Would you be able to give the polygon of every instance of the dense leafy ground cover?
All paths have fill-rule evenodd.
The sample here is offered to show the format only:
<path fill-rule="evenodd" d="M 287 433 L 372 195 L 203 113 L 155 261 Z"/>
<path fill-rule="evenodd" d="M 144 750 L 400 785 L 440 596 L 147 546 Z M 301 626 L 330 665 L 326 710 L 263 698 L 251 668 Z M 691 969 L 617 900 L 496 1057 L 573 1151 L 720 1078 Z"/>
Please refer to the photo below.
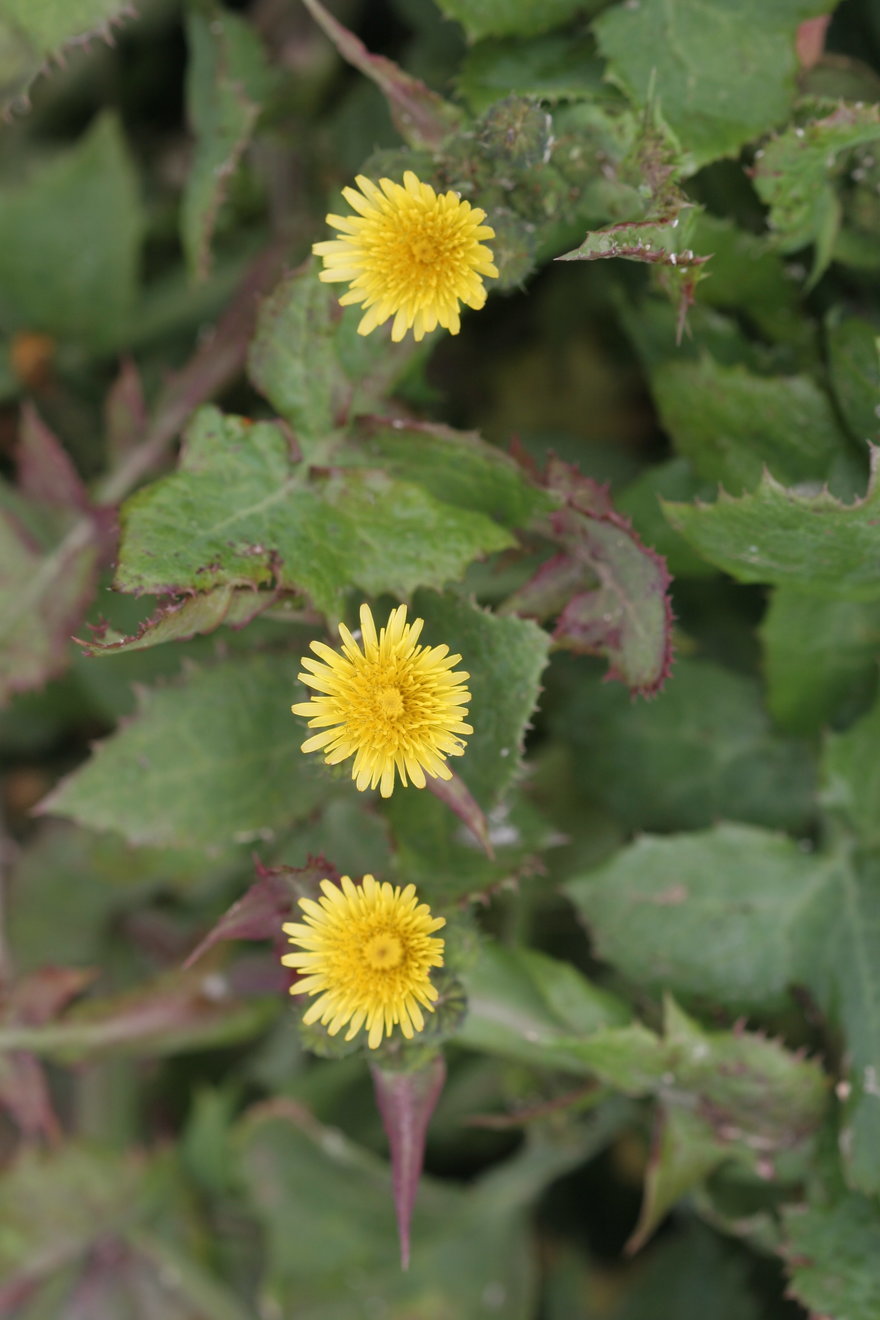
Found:
<path fill-rule="evenodd" d="M 479 1320 L 876 1320 L 880 1310 L 880 477 L 880 17 L 862 0 L 370 0 L 306 1 L 0 0 L 0 772 L 2 776 L 0 1012 L 0 1315 L 30 1320 Z M 368 602 L 380 624 L 404 602 L 427 643 L 463 657 L 471 728 L 450 780 L 359 791 L 345 765 L 305 753 L 303 659 Z M 486 213 L 485 307 L 472 287 L 459 334 L 357 333 L 363 308 L 342 307 L 312 253 L 357 175 L 401 183 L 409 175 Z M 446 927 L 421 1030 L 346 1041 L 290 997 L 283 928 L 324 879 L 365 875 L 415 890 Z"/>

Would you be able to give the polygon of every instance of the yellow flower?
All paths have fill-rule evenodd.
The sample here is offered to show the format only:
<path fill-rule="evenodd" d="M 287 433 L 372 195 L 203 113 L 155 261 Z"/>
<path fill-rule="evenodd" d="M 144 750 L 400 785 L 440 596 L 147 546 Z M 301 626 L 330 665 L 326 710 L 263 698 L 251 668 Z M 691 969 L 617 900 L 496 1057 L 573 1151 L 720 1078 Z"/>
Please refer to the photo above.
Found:
<path fill-rule="evenodd" d="M 470 735 L 474 729 L 463 720 L 471 693 L 462 685 L 470 674 L 452 669 L 462 656 L 449 654 L 448 645 L 432 647 L 416 645 L 424 620 L 406 624 L 407 607 L 403 604 L 392 610 L 378 636 L 370 607 L 364 603 L 359 610 L 363 650 L 341 622 L 342 655 L 317 640 L 309 644 L 320 660 L 304 657 L 300 681 L 322 694 L 290 708 L 294 714 L 309 717 L 309 727 L 323 730 L 302 743 L 304 753 L 322 749 L 326 764 L 334 765 L 354 755 L 352 776 L 359 791 L 379 786 L 383 798 L 392 795 L 396 771 L 405 787 L 408 775 L 415 788 L 425 787 L 425 774 L 447 780 L 452 777 L 445 758 L 465 752 L 460 735 Z"/>
<path fill-rule="evenodd" d="M 300 950 L 283 956 L 281 962 L 305 974 L 291 988 L 291 994 L 321 995 L 302 1016 L 305 1025 L 321 1021 L 332 1037 L 348 1024 L 346 1040 L 351 1040 L 364 1026 L 368 1032 L 368 1047 L 375 1049 L 397 1024 L 407 1039 L 424 1029 L 423 1008 L 432 1013 L 439 993 L 430 981 L 430 968 L 443 966 L 444 941 L 432 933 L 445 925 L 445 919 L 432 917 L 429 906 L 418 903 L 414 885 L 392 887 L 388 882 L 379 883 L 368 873 L 359 887 L 344 875 L 339 885 L 325 879 L 320 883 L 323 896 L 319 901 L 301 897 L 299 903 L 305 914 L 304 923 L 285 923 L 283 930 Z"/>
<path fill-rule="evenodd" d="M 410 171 L 405 171 L 402 185 L 383 177 L 378 186 L 363 175 L 356 176 L 357 189 L 343 188 L 343 196 L 358 215 L 327 215 L 326 222 L 343 236 L 314 244 L 313 252 L 324 259 L 321 281 L 349 283 L 350 288 L 339 300 L 341 305 L 363 304 L 365 312 L 357 331 L 365 336 L 394 316 L 391 338 L 397 343 L 412 328 L 416 342 L 439 325 L 457 335 L 460 328 L 459 303 L 480 309 L 487 297 L 481 276 L 498 278 L 492 252 L 479 240 L 495 238 L 494 229 L 484 224 L 485 212 L 460 199 L 454 191 L 439 194 Z"/>

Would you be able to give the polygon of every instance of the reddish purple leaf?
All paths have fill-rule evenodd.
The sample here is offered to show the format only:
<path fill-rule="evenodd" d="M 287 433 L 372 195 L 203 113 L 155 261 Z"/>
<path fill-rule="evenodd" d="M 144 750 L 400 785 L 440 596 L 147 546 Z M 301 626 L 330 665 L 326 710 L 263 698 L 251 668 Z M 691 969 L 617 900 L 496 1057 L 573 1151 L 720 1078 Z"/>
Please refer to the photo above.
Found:
<path fill-rule="evenodd" d="M 829 13 L 803 21 L 798 27 L 796 34 L 796 50 L 799 66 L 804 70 L 809 70 L 821 61 L 825 52 L 825 42 L 827 30 L 831 21 L 831 14 Z"/>
<path fill-rule="evenodd" d="M 240 977 L 237 963 L 228 967 L 215 964 L 192 969 L 177 969 L 122 995 L 86 1000 L 56 1020 L 39 1026 L 15 1022 L 0 1024 L 0 1052 L 21 1050 L 71 1063 L 105 1053 L 150 1055 L 221 1046 L 248 1039 L 264 1029 L 282 984 L 272 960 L 265 958 L 270 977 L 263 977 L 259 988 L 251 967 Z M 245 987 L 256 986 L 256 994 L 269 998 L 253 998 Z"/>
<path fill-rule="evenodd" d="M 17 982 L 10 995 L 7 1018 L 32 1025 L 39 1025 L 56 1017 L 69 1001 L 80 994 L 94 981 L 98 974 L 97 969 L 45 966 L 27 975 Z"/>
<path fill-rule="evenodd" d="M 106 559 L 114 541 L 113 511 L 95 509 L 67 453 L 31 405 L 23 406 L 17 450 L 19 488 L 0 513 L 0 702 L 13 693 L 38 687 L 64 670 L 70 658 L 70 633 L 79 627 L 93 598 L 102 561 Z"/>
<path fill-rule="evenodd" d="M 108 455 L 115 462 L 122 460 L 144 438 L 147 429 L 148 415 L 140 375 L 136 366 L 129 357 L 121 362 L 120 370 L 107 395 L 104 406 L 104 413 Z"/>
<path fill-rule="evenodd" d="M 43 1067 L 33 1055 L 23 1051 L 14 1050 L 0 1056 L 0 1105 L 6 1109 L 26 1136 L 44 1136 L 53 1141 L 60 1136 L 58 1123 L 53 1110 Z M 93 980 L 96 973 L 89 969 L 44 967 L 24 977 L 10 987 L 0 1013 L 0 1024 L 38 1025 L 55 1018 L 64 1006 Z"/>
<path fill-rule="evenodd" d="M 136 1297 L 138 1310 L 143 1299 L 136 1290 L 134 1253 L 130 1245 L 117 1236 L 108 1236 L 96 1243 L 83 1260 L 82 1269 L 72 1282 L 64 1313 L 65 1320 L 111 1320 Z M 168 1295 L 166 1290 L 165 1305 L 168 1309 Z"/>
<path fill-rule="evenodd" d="M 672 613 L 667 591 L 670 580 L 664 559 L 642 542 L 627 520 L 615 511 L 606 488 L 583 476 L 572 466 L 551 458 L 544 477 L 546 487 L 566 502 L 562 508 L 548 516 L 546 532 L 561 548 L 507 601 L 504 609 L 541 620 L 557 616 L 554 641 L 575 652 L 605 656 L 609 662 L 608 677 L 622 680 L 634 694 L 649 696 L 660 690 L 670 670 Z"/>
<path fill-rule="evenodd" d="M 40 1279 L 20 1273 L 12 1279 L 0 1284 L 0 1317 L 14 1317 L 40 1286 Z"/>
<path fill-rule="evenodd" d="M 552 455 L 548 459 L 542 480 L 544 485 L 568 504 L 585 514 L 600 517 L 613 514 L 613 506 L 607 485 L 600 484 L 591 478 L 583 476 L 576 466 L 565 462 Z"/>
<path fill-rule="evenodd" d="M 98 574 L 104 549 L 101 526 L 86 515 L 80 515 L 53 547 L 37 548 L 17 519 L 4 510 L 0 514 L 0 702 L 13 693 L 39 687 L 66 667 L 71 652 L 68 646 L 71 633 L 79 627 L 96 591 Z"/>
<path fill-rule="evenodd" d="M 37 502 L 78 511 L 88 511 L 90 504 L 87 491 L 71 459 L 54 434 L 43 421 L 31 403 L 25 403 L 22 407 L 16 456 L 19 489 L 24 496 Z"/>
<path fill-rule="evenodd" d="M 462 118 L 456 109 L 419 80 L 407 74 L 388 58 L 371 54 L 357 37 L 334 18 L 318 0 L 305 0 L 306 6 L 344 59 L 373 81 L 385 97 L 395 126 L 400 134 L 413 147 L 437 147 L 458 127 Z"/>
<path fill-rule="evenodd" d="M 443 1057 L 438 1054 L 419 1070 L 407 1072 L 390 1071 L 373 1064 L 371 1070 L 377 1103 L 390 1147 L 393 1190 L 399 1235 L 402 1269 L 408 1269 L 410 1254 L 410 1225 L 423 1165 L 427 1127 L 445 1081 L 446 1069 Z"/>
<path fill-rule="evenodd" d="M 322 879 L 338 880 L 338 872 L 321 856 L 309 859 L 305 868 L 282 867 L 265 869 L 260 862 L 256 862 L 257 880 L 237 902 L 233 904 L 197 945 L 184 964 L 189 969 L 219 942 L 233 940 L 271 940 L 279 948 L 285 943 L 280 926 L 294 917 L 299 897 L 315 897 Z"/>
<path fill-rule="evenodd" d="M 53 1142 L 60 1136 L 59 1124 L 53 1110 L 43 1068 L 34 1055 L 20 1051 L 13 1051 L 0 1057 L 0 1106 L 4 1107 L 26 1137 L 44 1136 Z"/>

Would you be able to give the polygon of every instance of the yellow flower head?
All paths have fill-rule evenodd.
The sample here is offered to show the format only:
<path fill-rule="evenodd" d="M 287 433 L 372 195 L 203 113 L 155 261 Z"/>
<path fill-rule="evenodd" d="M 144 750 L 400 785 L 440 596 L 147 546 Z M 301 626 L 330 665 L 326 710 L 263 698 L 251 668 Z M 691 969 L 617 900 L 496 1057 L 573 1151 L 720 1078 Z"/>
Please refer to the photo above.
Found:
<path fill-rule="evenodd" d="M 439 194 L 410 171 L 405 171 L 402 185 L 383 177 L 377 185 L 361 174 L 355 178 L 359 189 L 343 188 L 343 195 L 357 215 L 327 215 L 326 221 L 343 236 L 314 244 L 313 252 L 324 259 L 321 281 L 349 283 L 350 288 L 339 300 L 341 305 L 363 304 L 365 312 L 357 331 L 365 336 L 393 316 L 392 341 L 399 342 L 410 328 L 417 342 L 439 325 L 457 335 L 460 329 L 459 303 L 478 309 L 487 301 L 482 276 L 498 278 L 491 250 L 479 241 L 496 237 L 493 228 L 483 224 L 485 212 L 460 199 L 454 191 Z"/>
<path fill-rule="evenodd" d="M 400 889 L 366 874 L 358 887 L 345 875 L 339 885 L 325 879 L 321 882 L 322 897 L 318 902 L 304 897 L 298 901 L 305 914 L 303 923 L 287 923 L 282 928 L 299 950 L 282 957 L 282 962 L 304 974 L 291 988 L 291 994 L 321 995 L 302 1016 L 306 1025 L 320 1020 L 334 1036 L 347 1024 L 346 1040 L 351 1040 L 364 1026 L 368 1032 L 368 1047 L 375 1049 L 397 1024 L 407 1039 L 424 1029 L 423 1008 L 432 1013 L 439 993 L 430 981 L 430 968 L 443 966 L 444 941 L 432 934 L 445 925 L 445 919 L 432 917 L 429 906 L 418 903 L 413 884 Z"/>
<path fill-rule="evenodd" d="M 320 660 L 305 656 L 299 681 L 323 694 L 291 707 L 294 714 L 309 717 L 309 727 L 323 730 L 302 743 L 304 753 L 322 749 L 326 764 L 334 765 L 354 755 L 352 776 L 359 791 L 379 786 L 382 797 L 391 796 L 396 772 L 406 787 L 407 775 L 417 789 L 425 786 L 425 776 L 451 779 L 445 757 L 465 752 L 461 737 L 474 731 L 463 719 L 471 694 L 463 685 L 470 674 L 453 668 L 462 656 L 449 654 L 448 645 L 432 647 L 416 645 L 425 621 L 406 622 L 407 607 L 403 604 L 392 610 L 378 637 L 371 610 L 365 603 L 359 610 L 363 650 L 344 624 L 340 624 L 342 655 L 319 640 L 309 644 Z"/>

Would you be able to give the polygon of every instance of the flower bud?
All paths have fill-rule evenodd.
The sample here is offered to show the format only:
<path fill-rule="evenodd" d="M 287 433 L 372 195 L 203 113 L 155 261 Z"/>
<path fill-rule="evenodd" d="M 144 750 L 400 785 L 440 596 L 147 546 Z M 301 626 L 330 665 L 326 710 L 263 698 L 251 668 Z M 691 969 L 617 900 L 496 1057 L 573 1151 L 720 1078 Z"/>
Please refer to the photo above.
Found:
<path fill-rule="evenodd" d="M 489 108 L 478 126 L 477 133 L 479 142 L 486 152 L 499 165 L 507 164 L 518 169 L 525 169 L 547 161 L 553 140 L 551 115 L 539 104 L 523 97 L 511 96 Z"/>

